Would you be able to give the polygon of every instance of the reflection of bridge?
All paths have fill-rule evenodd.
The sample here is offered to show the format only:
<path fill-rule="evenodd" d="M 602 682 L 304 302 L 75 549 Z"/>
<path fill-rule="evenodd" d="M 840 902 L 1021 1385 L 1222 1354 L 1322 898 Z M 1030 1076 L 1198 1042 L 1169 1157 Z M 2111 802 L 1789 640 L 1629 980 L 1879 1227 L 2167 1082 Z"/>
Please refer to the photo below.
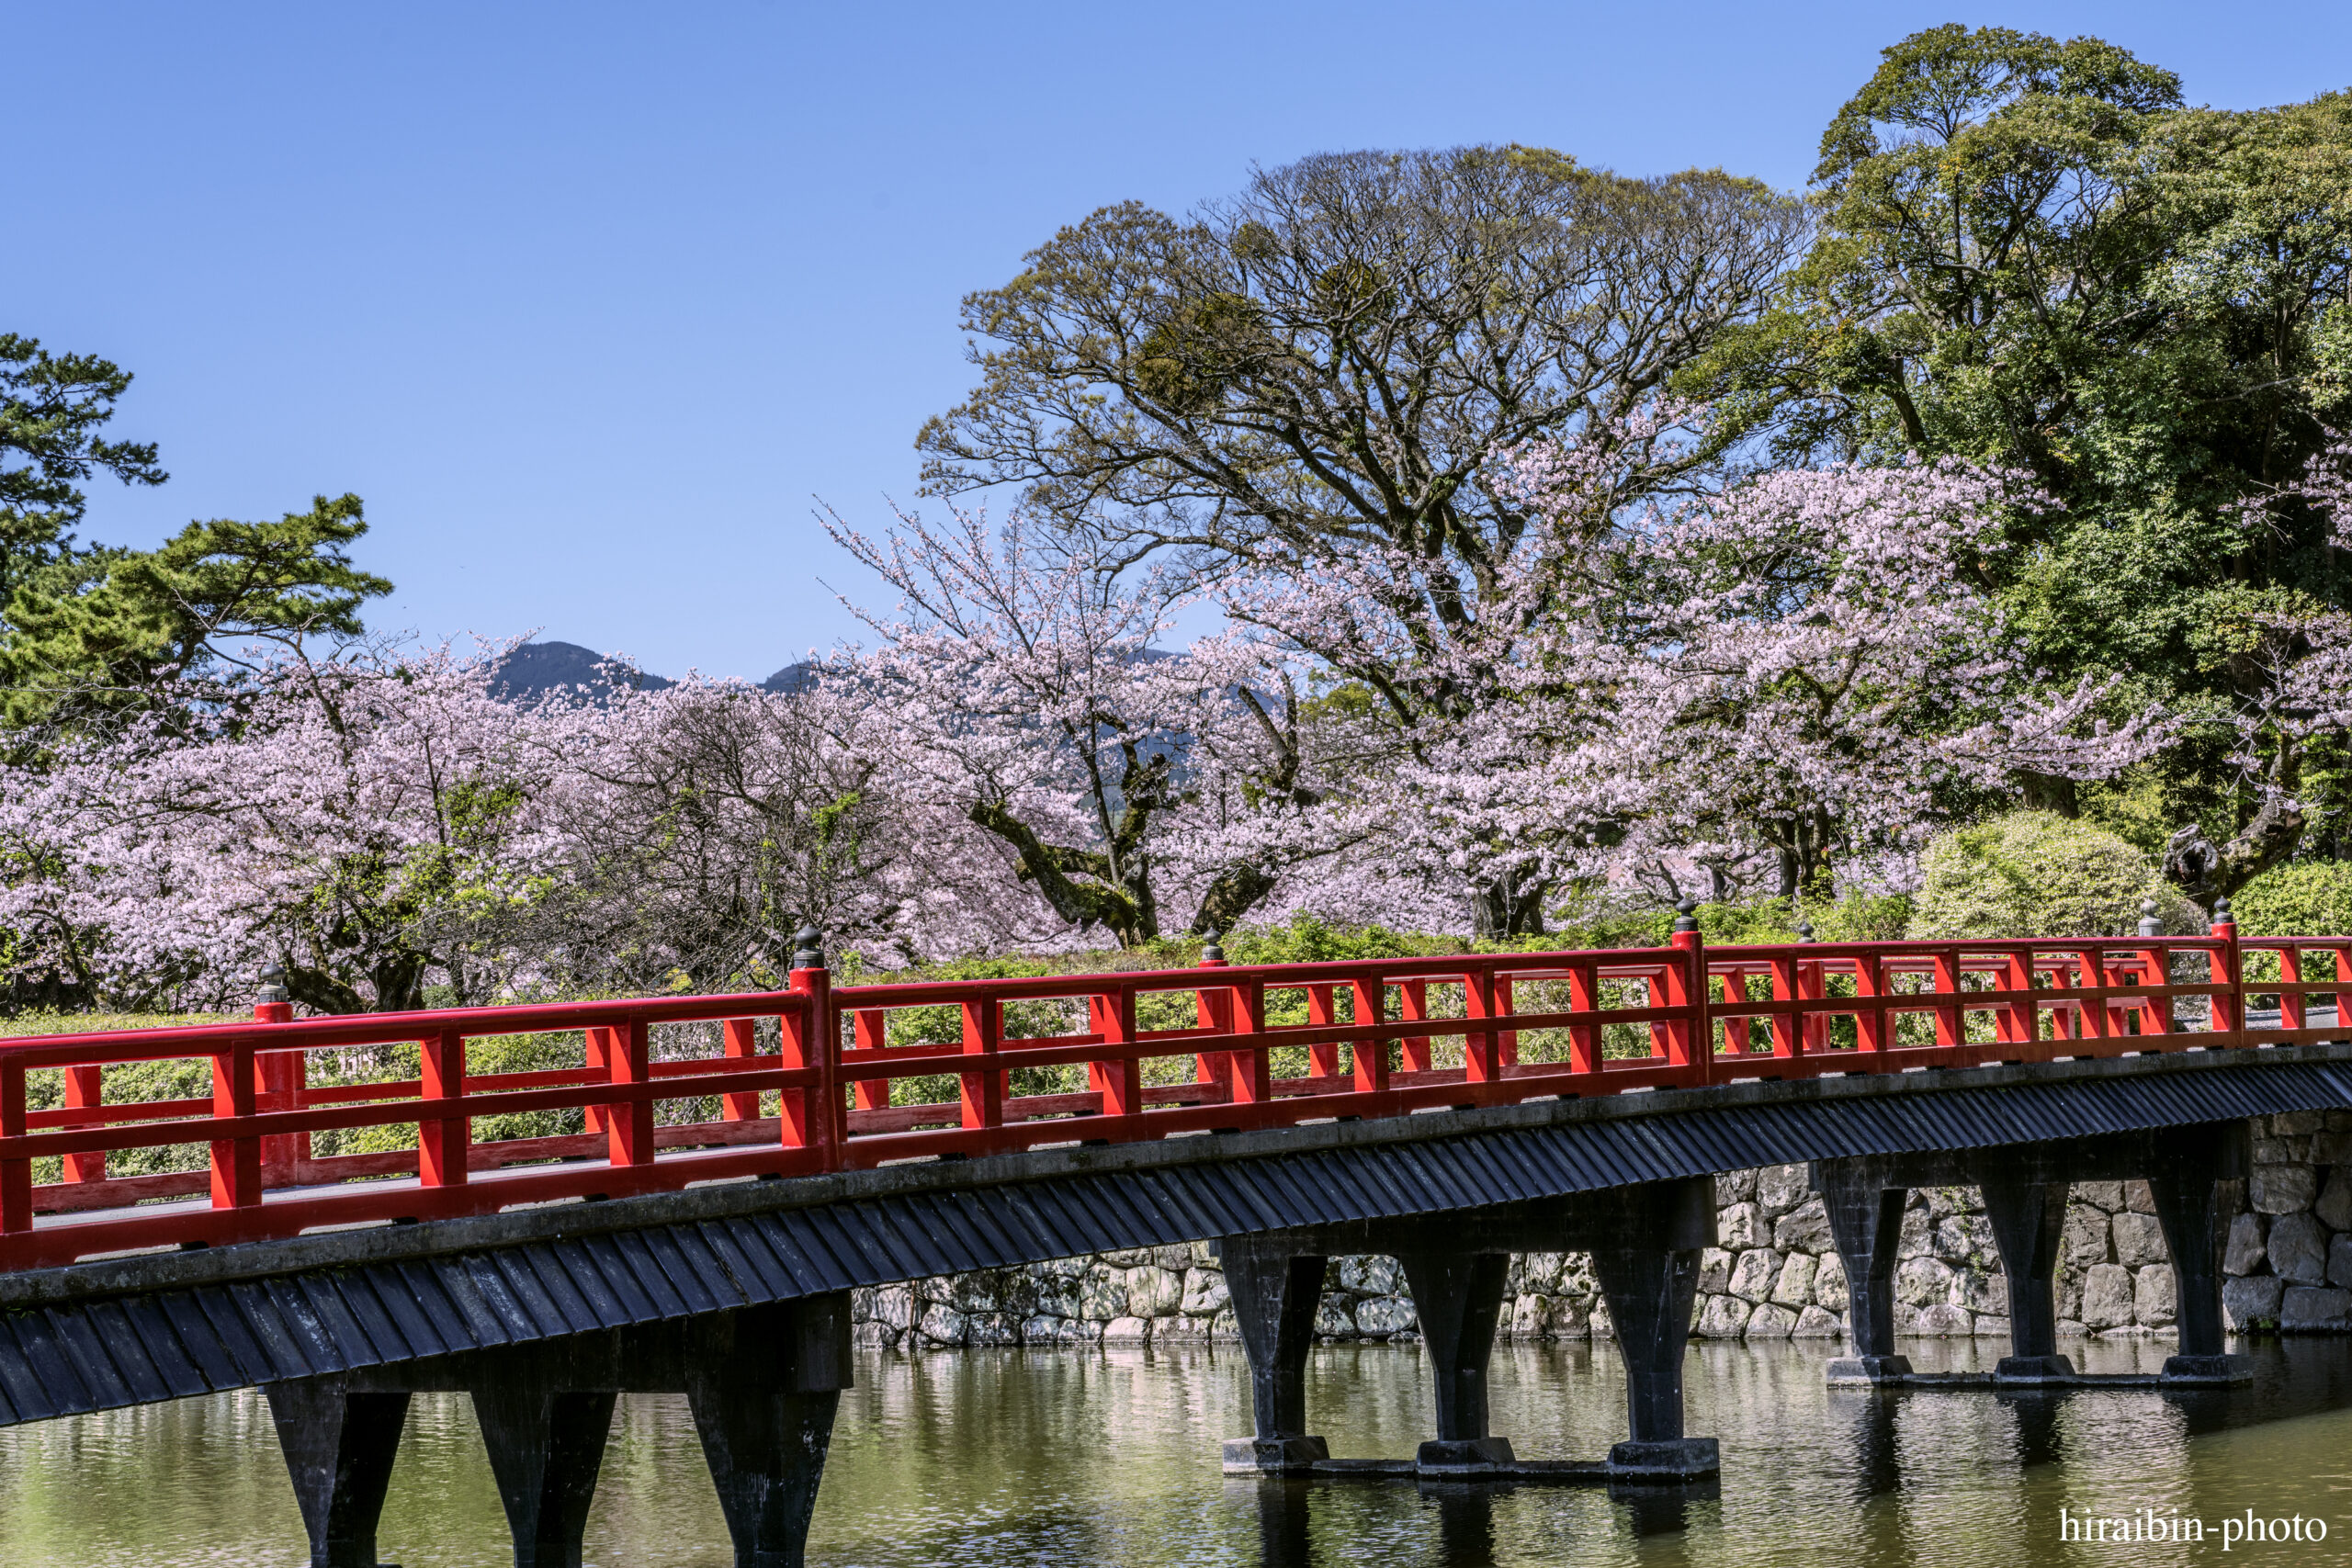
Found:
<path fill-rule="evenodd" d="M 812 949 L 782 993 L 306 1020 L 266 1000 L 254 1023 L 28 1041 L 0 1047 L 0 1417 L 20 1422 L 259 1383 L 268 1394 L 319 1564 L 373 1563 L 373 1533 L 411 1391 L 471 1393 L 524 1563 L 573 1562 L 617 1391 L 685 1391 L 743 1563 L 797 1562 L 848 1361 L 849 1288 L 1112 1249 L 1217 1238 L 1254 1383 L 1256 1432 L 1226 1447 L 1228 1470 L 1349 1475 L 1307 1430 L 1304 1360 L 1326 1257 L 1385 1252 L 1403 1260 L 1439 1388 L 1434 1439 L 1375 1472 L 1677 1484 L 1715 1471 L 1714 1442 L 1683 1433 L 1680 1366 L 1716 1171 L 1811 1160 L 1849 1280 L 1851 1344 L 1833 1376 L 1882 1383 L 1909 1375 L 1892 1343 L 1892 1269 L 1904 1190 L 1914 1184 L 1981 1184 L 2009 1283 L 2014 1350 L 1996 1376 L 2012 1388 L 2072 1379 L 2055 1347 L 2051 1282 L 2068 1181 L 2146 1178 L 2177 1270 L 2181 1345 L 2163 1381 L 2223 1384 L 2219 1245 L 2250 1114 L 2352 1106 L 2352 1046 L 2327 1043 L 2305 998 L 2352 989 L 2352 941 L 2239 942 L 2226 922 L 2203 938 L 1704 948 L 1692 930 L 1660 950 L 1476 956 L 831 988 Z M 1487 1427 L 1484 1378 L 1510 1251 L 1589 1250 L 1629 1379 L 1629 1437 L 1604 1463 L 1526 1465 Z M 211 1098 L 111 1103 L 107 1066 L 209 1058 Z M 468 1043 L 526 1033 L 577 1040 L 579 1067 L 472 1075 Z M 583 1131 L 491 1138 L 483 1119 L 570 1111 Z M 382 1047 L 414 1043 L 416 1072 L 329 1082 Z M 413 1127 L 390 1152 L 324 1151 L 322 1135 Z M 710 1048 L 678 1055 L 670 1035 L 716 1023 Z M 153 1169 L 198 1146 L 198 1169 Z"/>

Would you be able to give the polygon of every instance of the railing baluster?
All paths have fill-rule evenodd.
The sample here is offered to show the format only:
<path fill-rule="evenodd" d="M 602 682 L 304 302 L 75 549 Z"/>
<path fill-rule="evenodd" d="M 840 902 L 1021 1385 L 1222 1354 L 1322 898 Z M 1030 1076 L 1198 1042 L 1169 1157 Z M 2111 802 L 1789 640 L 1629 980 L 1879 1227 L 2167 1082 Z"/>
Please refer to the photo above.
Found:
<path fill-rule="evenodd" d="M 870 1066 L 888 1048 L 887 1010 L 878 1009 L 865 1009 L 853 1011 L 854 1042 L 861 1060 Z M 888 1078 L 854 1080 L 852 1089 L 854 1110 L 887 1109 L 892 1102 L 893 1082 Z"/>
<path fill-rule="evenodd" d="M 1200 1028 L 1220 1035 L 1232 1033 L 1232 997 L 1229 988 L 1204 985 L 1196 989 L 1196 1019 Z M 1232 1100 L 1233 1058 L 1229 1048 L 1196 1053 L 1196 1082 L 1217 1085 L 1221 1092 L 1213 1097 L 1213 1101 Z M 1211 947 L 1204 956 L 1201 968 L 1227 968 L 1227 962 Z M 1100 1089 L 1100 1064 L 1090 1064 L 1090 1089 Z"/>
<path fill-rule="evenodd" d="M 1414 977 L 1401 982 L 1398 987 L 1400 1000 L 1400 1021 L 1408 1022 L 1428 1021 L 1427 980 Z M 1400 1042 L 1402 1069 L 1408 1072 L 1424 1072 L 1431 1069 L 1431 1040 L 1426 1035 L 1403 1037 Z"/>
<path fill-rule="evenodd" d="M 1003 1124 L 1003 1073 L 999 1069 L 959 1074 L 961 1126 L 967 1129 L 998 1128 Z M 982 1055 L 993 1060 L 1001 1048 L 1002 1019 L 1001 1000 L 992 997 L 964 1002 L 962 1009 L 963 1049 L 967 1055 Z"/>
<path fill-rule="evenodd" d="M 1497 1018 L 1508 1018 L 1516 1012 L 1512 976 L 1498 972 L 1493 977 L 1493 989 Z M 1507 1068 L 1518 1063 L 1519 1031 L 1506 1028 L 1497 1032 L 1498 1060 L 1501 1067 Z"/>
<path fill-rule="evenodd" d="M 65 1108 L 71 1109 L 93 1108 L 102 1104 L 102 1068 L 97 1065 L 70 1066 L 62 1069 Z M 107 1177 L 107 1156 L 103 1150 L 92 1153 L 69 1154 L 64 1157 L 62 1178 L 68 1183 L 103 1181 Z M 104 1126 L 103 1121 L 64 1123 L 69 1129 Z"/>
<path fill-rule="evenodd" d="M 1736 1057 L 1747 1055 L 1751 1019 L 1746 1016 L 1724 1018 L 1721 1023 L 1722 1051 L 1725 1055 Z M 1748 1000 L 1745 970 L 1735 967 L 1724 972 L 1721 977 L 1724 1003 L 1727 1008 Z"/>
<path fill-rule="evenodd" d="M 214 1141 L 209 1147 L 210 1199 L 214 1209 L 254 1206 L 261 1202 L 260 1139 L 251 1134 Z M 254 1111 L 254 1047 L 250 1036 L 238 1039 L 225 1050 L 212 1055 L 213 1101 L 212 1114 L 215 1119 L 251 1116 Z"/>
<path fill-rule="evenodd" d="M 2301 950 L 2290 944 L 2278 951 L 2282 987 L 2278 994 L 2282 1028 L 2299 1030 L 2305 1027 L 2305 998 L 2300 989 L 2290 990 L 2285 987 L 2301 981 Z"/>
<path fill-rule="evenodd" d="M 1599 1071 L 1602 1058 L 1602 1032 L 1600 1023 L 1570 1023 L 1569 1028 L 1569 1065 L 1571 1072 L 1590 1073 Z M 1590 1013 L 1600 1009 L 1600 986 L 1598 961 L 1586 960 L 1568 964 L 1569 1011 Z"/>
<path fill-rule="evenodd" d="M 1795 1012 L 1776 1010 L 1771 1016 L 1771 1055 L 1781 1058 L 1792 1058 L 1803 1054 L 1801 1019 Z M 1777 956 L 1772 959 L 1773 999 L 1776 1003 L 1792 1003 L 1800 999 L 1799 967 L 1792 956 Z"/>
<path fill-rule="evenodd" d="M 1966 1043 L 1965 1023 L 1962 1004 L 1961 953 L 1957 947 L 1938 949 L 1931 957 L 1934 987 L 1939 999 L 1934 1011 L 1937 1047 L 1955 1050 Z"/>
<path fill-rule="evenodd" d="M 1498 1032 L 1491 1028 L 1472 1028 L 1464 1036 L 1464 1079 L 1469 1083 L 1495 1082 L 1502 1077 Z M 1487 966 L 1469 967 L 1463 976 L 1465 1018 L 1487 1021 L 1498 1016 L 1494 972 Z"/>
<path fill-rule="evenodd" d="M 608 1131 L 609 1164 L 617 1167 L 647 1166 L 654 1162 L 654 1105 L 649 1099 L 613 1102 Z M 611 1082 L 616 1086 L 650 1083 L 650 1031 L 645 1020 L 632 1020 L 623 1030 L 613 1031 L 615 1046 L 611 1066 Z"/>
<path fill-rule="evenodd" d="M 757 1055 L 755 1020 L 745 1018 L 722 1021 L 723 1056 L 729 1060 L 745 1060 Z M 760 1096 L 757 1091 L 727 1093 L 721 1096 L 722 1119 L 729 1121 L 751 1121 L 758 1119 Z"/>
<path fill-rule="evenodd" d="M 1139 1115 L 1143 1110 L 1140 1064 L 1133 1055 L 1124 1054 L 1102 1060 L 1101 1077 L 1104 1116 Z M 1104 1043 L 1114 1047 L 1131 1047 L 1137 1040 L 1135 991 L 1125 985 L 1102 996 Z"/>
<path fill-rule="evenodd" d="M 1356 1041 L 1351 1047 L 1353 1089 L 1358 1092 L 1376 1092 L 1388 1088 L 1388 1043 L 1384 1039 Z M 1358 978 L 1351 982 L 1352 1022 L 1359 1026 L 1385 1022 L 1386 986 L 1377 978 Z"/>
<path fill-rule="evenodd" d="M 453 1028 L 421 1042 L 422 1073 L 419 1137 L 419 1184 L 428 1187 L 457 1186 L 466 1183 L 470 1145 L 470 1119 L 456 1114 L 463 1096 L 466 1055 L 464 1035 Z"/>
<path fill-rule="evenodd" d="M 585 1066 L 609 1078 L 616 1052 L 616 1031 L 607 1027 L 590 1027 L 583 1032 Z M 592 1105 L 583 1109 L 584 1131 L 591 1134 L 608 1131 L 609 1119 L 605 1106 Z"/>
<path fill-rule="evenodd" d="M 1329 1027 L 1337 1024 L 1335 986 L 1329 983 L 1311 984 L 1306 987 L 1310 1025 Z M 1336 1042 L 1326 1040 L 1309 1043 L 1309 1077 L 1329 1078 L 1337 1076 L 1339 1045 Z"/>
<path fill-rule="evenodd" d="M 1860 953 L 1854 959 L 1858 1007 L 1856 1014 L 1857 1052 L 1875 1055 L 1888 1049 L 1888 1014 L 1883 998 L 1886 990 L 1883 961 L 1874 953 Z"/>

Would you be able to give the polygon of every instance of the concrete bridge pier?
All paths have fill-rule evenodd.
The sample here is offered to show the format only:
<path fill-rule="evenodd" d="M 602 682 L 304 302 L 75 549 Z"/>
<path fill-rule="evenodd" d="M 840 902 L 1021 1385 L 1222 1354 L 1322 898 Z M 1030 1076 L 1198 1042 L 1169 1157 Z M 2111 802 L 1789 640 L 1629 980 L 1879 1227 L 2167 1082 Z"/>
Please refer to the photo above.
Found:
<path fill-rule="evenodd" d="M 2079 1181 L 2145 1180 L 2175 1269 L 2181 1353 L 2167 1359 L 2160 1381 L 2167 1385 L 2226 1384 L 2247 1380 L 2248 1371 L 2224 1353 L 2221 1296 L 2225 1231 L 2250 1153 L 2245 1122 L 2233 1121 L 2017 1145 L 1849 1157 L 1813 1162 L 1812 1185 L 1823 1196 L 1833 1236 L 1848 1277 L 1853 1355 L 1834 1359 L 1827 1370 L 1831 1382 L 1890 1383 L 1917 1378 L 1906 1359 L 1893 1351 L 1893 1281 L 1905 1202 L 1915 1187 L 1976 1186 L 1981 1191 L 2007 1281 L 2012 1351 L 1997 1364 L 1992 1381 L 2010 1387 L 2088 1382 L 2057 1348 L 2054 1285 L 2069 1187 Z"/>
<path fill-rule="evenodd" d="M 310 1542 L 311 1568 L 378 1568 L 376 1532 L 410 1401 L 409 1393 L 356 1386 L 350 1377 L 330 1377 L 269 1384 L 265 1391 Z"/>
<path fill-rule="evenodd" d="M 1419 1472 L 1432 1478 L 1477 1478 L 1512 1465 L 1515 1457 L 1509 1438 L 1489 1435 L 1487 1373 L 1510 1259 L 1509 1253 L 1453 1251 L 1408 1251 L 1396 1255 L 1406 1274 L 1434 1376 L 1437 1438 L 1420 1444 L 1415 1459 Z"/>
<path fill-rule="evenodd" d="M 1438 1433 L 1419 1447 L 1409 1472 L 1435 1483 L 1577 1476 L 1640 1483 L 1712 1476 L 1720 1464 L 1716 1441 L 1685 1436 L 1682 1371 L 1702 1250 L 1715 1239 L 1712 1179 L 1702 1177 L 1596 1190 L 1548 1201 L 1230 1237 L 1218 1244 L 1240 1334 L 1252 1371 L 1254 1436 L 1225 1442 L 1224 1464 L 1228 1473 L 1368 1473 L 1365 1461 L 1331 1461 L 1324 1440 L 1305 1432 L 1305 1368 L 1327 1259 L 1334 1256 L 1373 1254 L 1398 1259 L 1414 1299 L 1435 1384 Z M 1522 1464 L 1509 1441 L 1489 1428 L 1487 1372 L 1511 1254 L 1566 1251 L 1590 1253 L 1627 1371 L 1629 1438 L 1612 1448 L 1607 1465 Z M 1370 1461 L 1383 1473 L 1407 1467 Z"/>
<path fill-rule="evenodd" d="M 1223 1467 L 1227 1473 L 1295 1473 L 1329 1456 L 1325 1439 L 1306 1431 L 1306 1365 L 1329 1258 L 1322 1253 L 1299 1250 L 1279 1235 L 1247 1235 L 1227 1238 L 1219 1245 L 1222 1266 L 1252 1379 L 1253 1435 L 1224 1442 Z"/>
<path fill-rule="evenodd" d="M 841 1392 L 852 1385 L 849 1298 L 842 1292 L 267 1385 L 266 1389 L 311 1542 L 311 1568 L 377 1568 L 376 1529 L 413 1392 L 466 1392 L 473 1404 L 509 1526 L 516 1568 L 581 1568 L 582 1540 L 617 1395 L 624 1392 L 685 1393 L 741 1568 L 799 1568 Z"/>

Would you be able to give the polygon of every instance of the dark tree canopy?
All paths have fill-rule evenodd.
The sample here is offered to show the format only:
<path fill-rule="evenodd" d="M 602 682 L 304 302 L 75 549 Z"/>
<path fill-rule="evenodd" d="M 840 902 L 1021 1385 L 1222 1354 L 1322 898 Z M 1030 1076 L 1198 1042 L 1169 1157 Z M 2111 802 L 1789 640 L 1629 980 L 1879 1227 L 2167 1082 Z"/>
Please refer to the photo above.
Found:
<path fill-rule="evenodd" d="M 125 483 L 153 485 L 165 482 L 153 445 L 105 439 L 101 433 L 133 378 L 106 359 L 85 355 L 51 355 L 35 339 L 0 333 L 0 607 L 35 567 L 54 558 L 69 543 L 69 531 L 83 516 L 87 501 L 81 486 L 98 474 L 108 474 Z"/>

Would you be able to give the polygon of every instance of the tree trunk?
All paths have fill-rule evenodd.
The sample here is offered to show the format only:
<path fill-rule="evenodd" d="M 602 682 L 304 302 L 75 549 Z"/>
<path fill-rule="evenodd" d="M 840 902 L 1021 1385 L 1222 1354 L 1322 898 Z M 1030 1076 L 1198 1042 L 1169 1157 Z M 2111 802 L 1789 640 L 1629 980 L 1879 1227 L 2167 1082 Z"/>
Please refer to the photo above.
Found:
<path fill-rule="evenodd" d="M 1475 935 L 1490 938 L 1544 933 L 1543 901 L 1547 886 L 1540 880 L 1521 881 L 1515 874 L 1506 873 L 1494 881 L 1475 888 L 1471 897 Z"/>
<path fill-rule="evenodd" d="M 2069 819 L 2079 818 L 2079 804 L 2076 782 L 2072 779 L 2028 772 L 2018 774 L 2025 807 L 2030 809 L 2051 812 Z"/>
<path fill-rule="evenodd" d="M 2307 823 L 2299 803 L 2281 795 L 2267 800 L 2245 828 L 2219 848 L 2204 838 L 2194 822 L 2173 833 L 2167 846 L 2163 866 L 2165 876 L 2211 918 L 2216 899 L 2231 895 L 2295 851 Z"/>

